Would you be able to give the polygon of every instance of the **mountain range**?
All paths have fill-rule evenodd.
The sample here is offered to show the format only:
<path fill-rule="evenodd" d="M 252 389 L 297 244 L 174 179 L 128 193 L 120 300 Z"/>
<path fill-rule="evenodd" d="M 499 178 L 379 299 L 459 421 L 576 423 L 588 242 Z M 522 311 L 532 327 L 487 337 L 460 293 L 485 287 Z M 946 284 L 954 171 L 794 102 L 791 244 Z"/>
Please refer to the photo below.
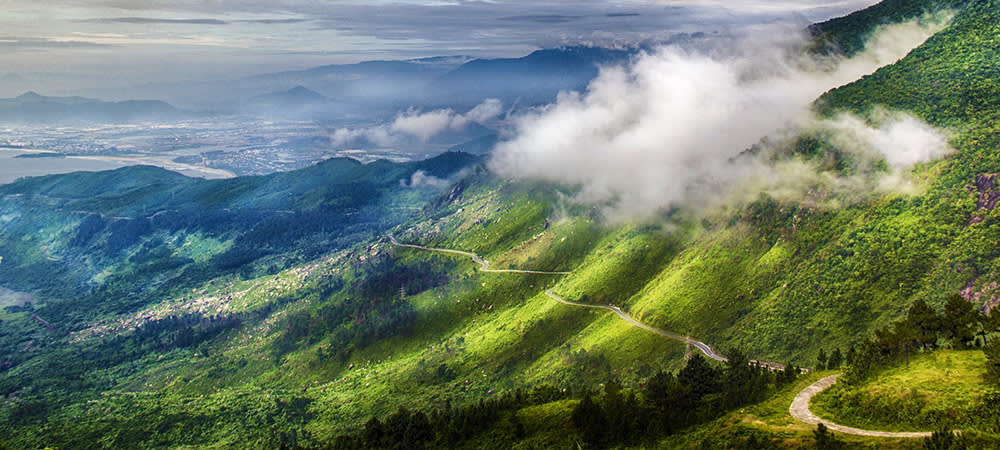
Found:
<path fill-rule="evenodd" d="M 945 415 L 979 414 L 958 436 L 946 431 L 929 440 L 836 433 L 792 418 L 788 409 L 799 391 L 837 371 L 822 349 L 847 355 L 846 383 L 876 382 L 859 378 L 861 361 L 894 361 L 893 376 L 908 369 L 892 355 L 914 355 L 922 374 L 936 357 L 989 362 L 990 347 L 959 350 L 961 340 L 916 335 L 931 319 L 965 307 L 977 324 L 998 303 L 1000 139 L 998 135 L 1000 6 L 989 0 L 951 1 L 886 0 L 870 8 L 810 28 L 817 38 L 813 51 L 851 53 L 861 49 L 874 28 L 948 9 L 952 17 L 944 28 L 896 63 L 821 95 L 812 106 L 818 117 L 896 109 L 949 132 L 953 153 L 909 170 L 917 189 L 852 196 L 812 189 L 813 203 L 762 193 L 738 208 L 700 216 L 675 208 L 646 221 L 610 223 L 593 204 L 574 201 L 577 187 L 500 177 L 484 157 L 455 151 L 422 162 L 365 164 L 338 158 L 296 172 L 213 181 L 196 180 L 149 167 L 33 178 L 0 187 L 0 346 L 2 354 L 0 437 L 13 447 L 106 448 L 781 448 L 914 448 L 956 438 L 972 449 L 997 447 L 995 382 L 968 377 L 979 394 Z M 462 80 L 517 78 L 501 68 L 528 65 L 549 73 L 552 82 L 525 83 L 525 93 L 582 83 L 593 62 L 626 59 L 628 54 L 565 50 L 510 62 L 472 62 L 434 76 L 458 95 L 473 88 Z M 847 173 L 857 169 L 837 142 L 821 134 L 796 136 L 776 157 Z M 886 391 L 914 418 L 933 398 L 908 379 L 911 389 Z M 325 103 L 324 90 L 294 79 L 304 87 L 258 101 L 279 103 L 289 98 Z M 884 407 L 849 392 L 838 396 L 856 410 Z M 479 154 L 494 137 L 484 135 L 467 149 Z M 996 339 L 996 330 L 983 326 L 980 344 Z M 912 431 L 910 424 L 896 420 L 893 431 Z M 959 356 L 932 350 L 954 345 Z M 944 428 L 951 422 L 920 416 Z"/>
<path fill-rule="evenodd" d="M 113 123 L 139 121 L 170 121 L 194 117 L 194 113 L 177 109 L 165 102 L 156 100 L 134 100 L 115 102 L 108 102 L 82 97 L 56 97 L 44 96 L 31 91 L 14 98 L 0 100 L 0 121 L 11 123 L 32 122 L 60 123 L 77 122 Z"/>

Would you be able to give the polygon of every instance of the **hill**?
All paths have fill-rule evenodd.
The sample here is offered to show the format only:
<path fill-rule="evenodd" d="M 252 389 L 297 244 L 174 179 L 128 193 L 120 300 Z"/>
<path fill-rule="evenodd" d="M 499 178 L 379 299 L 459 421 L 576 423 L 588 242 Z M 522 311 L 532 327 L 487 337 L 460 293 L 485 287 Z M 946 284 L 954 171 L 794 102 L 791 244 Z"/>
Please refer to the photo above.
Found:
<path fill-rule="evenodd" d="M 564 90 L 583 90 L 590 81 L 596 77 L 600 66 L 625 62 L 635 52 L 586 46 L 539 50 L 520 58 L 478 59 L 468 62 L 433 81 L 427 88 L 434 98 L 445 98 L 463 101 L 478 101 L 483 98 L 495 97 L 511 101 L 520 98 L 529 104 L 552 101 L 557 93 Z"/>
<path fill-rule="evenodd" d="M 108 102 L 80 97 L 47 97 L 31 91 L 13 99 L 0 99 L 0 122 L 120 122 L 175 120 L 192 117 L 192 113 L 177 109 L 165 102 L 154 100 L 132 100 L 116 102 Z"/>
<path fill-rule="evenodd" d="M 650 223 L 608 225 L 594 206 L 571 202 L 572 188 L 503 179 L 481 168 L 461 170 L 482 160 L 459 153 L 405 165 L 334 160 L 300 172 L 211 182 L 192 180 L 149 168 L 33 179 L 1 188 L 0 283 L 7 288 L 1 342 L 8 356 L 0 384 L 2 428 L 12 445 L 121 448 L 325 446 L 370 426 L 422 434 L 441 417 L 467 417 L 469 428 L 454 445 L 542 447 L 583 443 L 687 448 L 698 446 L 766 448 L 814 443 L 812 429 L 786 415 L 791 396 L 826 372 L 796 380 L 749 367 L 739 356 L 810 367 L 818 349 L 855 346 L 903 315 L 918 298 L 938 308 L 953 294 L 962 294 L 976 308 L 990 309 L 996 303 L 997 215 L 994 205 L 998 145 L 990 87 L 996 82 L 997 5 L 981 0 L 958 10 L 951 24 L 900 61 L 856 82 L 827 92 L 816 104 L 822 114 L 891 106 L 953 131 L 954 154 L 913 169 L 922 189 L 912 192 L 837 199 L 836 208 L 790 202 L 762 195 L 743 209 L 697 218 L 678 210 Z M 651 400 L 650 380 L 658 380 L 663 399 L 688 402 L 660 410 L 663 428 L 621 436 L 603 433 L 588 438 L 573 410 L 628 411 Z M 735 364 L 685 363 L 686 345 L 628 323 L 611 312 L 556 302 L 545 293 L 550 290 L 575 303 L 616 306 L 641 323 L 708 342 Z M 476 253 L 494 269 L 523 269 L 564 274 L 486 272 L 472 258 L 392 245 L 388 231 L 400 242 Z M 803 141 L 787 153 L 826 160 L 837 148 Z M 859 12 L 857 30 L 890 19 Z M 911 449 L 920 443 L 888 440 L 876 444 Z M 850 445 L 868 445 L 874 440 L 848 438 Z"/>

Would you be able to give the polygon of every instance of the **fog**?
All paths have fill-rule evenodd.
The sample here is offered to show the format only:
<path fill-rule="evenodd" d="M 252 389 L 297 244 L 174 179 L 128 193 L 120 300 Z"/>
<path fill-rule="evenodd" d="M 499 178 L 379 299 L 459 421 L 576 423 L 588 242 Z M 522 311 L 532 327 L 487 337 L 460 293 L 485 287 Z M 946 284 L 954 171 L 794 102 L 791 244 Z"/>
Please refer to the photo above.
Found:
<path fill-rule="evenodd" d="M 421 142 L 426 142 L 435 136 L 448 131 L 459 131 L 471 123 L 483 123 L 493 119 L 503 113 L 503 103 L 496 99 L 487 99 L 464 114 L 457 113 L 451 108 L 438 109 L 425 112 L 413 107 L 398 113 L 392 122 L 359 128 L 338 128 L 333 133 L 331 139 L 335 146 L 349 145 L 363 140 L 381 147 L 389 147 L 403 143 L 410 138 L 417 138 Z"/>
<path fill-rule="evenodd" d="M 869 41 L 866 51 L 850 59 L 807 56 L 808 36 L 787 27 L 760 27 L 734 39 L 697 48 L 665 47 L 639 56 L 627 67 L 605 67 L 584 93 L 563 92 L 554 103 L 515 118 L 510 138 L 496 147 L 490 167 L 502 176 L 546 180 L 578 188 L 574 201 L 599 205 L 610 220 L 646 219 L 676 206 L 699 209 L 755 198 L 762 191 L 784 198 L 803 197 L 808 189 L 821 185 L 839 191 L 887 189 L 906 184 L 903 172 L 916 163 L 947 153 L 944 135 L 912 117 L 883 110 L 877 117 L 840 116 L 829 120 L 817 119 L 810 104 L 825 91 L 852 81 L 902 57 L 943 26 L 944 18 L 881 27 Z M 884 157 L 891 169 L 877 176 L 896 181 L 867 178 L 840 179 L 800 159 L 774 163 L 770 156 L 793 130 L 819 130 L 832 137 L 832 143 L 863 162 Z M 768 137 L 754 156 L 738 154 Z"/>

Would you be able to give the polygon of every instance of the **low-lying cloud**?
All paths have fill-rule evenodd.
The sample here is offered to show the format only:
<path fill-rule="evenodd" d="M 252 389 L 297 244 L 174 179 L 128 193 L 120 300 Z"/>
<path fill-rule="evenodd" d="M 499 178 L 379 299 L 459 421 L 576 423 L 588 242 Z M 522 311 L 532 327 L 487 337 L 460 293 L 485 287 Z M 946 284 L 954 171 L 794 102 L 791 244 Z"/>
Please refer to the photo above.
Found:
<path fill-rule="evenodd" d="M 940 134 L 911 116 L 886 114 L 868 121 L 846 115 L 824 122 L 814 117 L 809 106 L 821 93 L 854 80 L 904 56 L 941 27 L 941 20 L 885 26 L 870 39 L 866 51 L 849 60 L 806 56 L 807 36 L 789 29 L 757 30 L 732 43 L 695 50 L 669 46 L 640 56 L 628 67 L 605 67 L 584 93 L 562 93 L 555 103 L 516 118 L 512 138 L 496 146 L 490 168 L 505 176 L 540 179 L 579 187 L 575 201 L 602 205 L 610 219 L 648 218 L 673 207 L 700 207 L 765 191 L 788 194 L 808 184 L 834 175 L 819 173 L 805 161 L 776 164 L 768 159 L 766 151 L 753 157 L 739 154 L 771 134 L 792 128 L 821 128 L 834 136 L 834 145 L 853 151 L 881 154 L 894 170 L 903 170 L 915 163 L 939 156 L 948 148 Z M 864 183 L 858 180 L 832 180 L 841 185 Z"/>
<path fill-rule="evenodd" d="M 437 190 L 443 190 L 451 186 L 456 182 L 466 177 L 471 173 L 471 169 L 464 169 L 453 174 L 446 178 L 442 178 L 431 175 L 422 170 L 418 170 L 413 173 L 409 180 L 401 179 L 399 181 L 400 186 L 407 188 L 427 188 Z"/>
<path fill-rule="evenodd" d="M 464 114 L 457 113 L 451 108 L 441 109 L 425 112 L 414 108 L 398 113 L 392 123 L 360 128 L 343 128 L 335 130 L 332 137 L 334 145 L 346 145 L 362 139 L 381 147 L 389 147 L 403 142 L 408 138 L 415 138 L 422 142 L 426 142 L 435 136 L 448 131 L 460 131 L 472 122 L 483 123 L 495 118 L 503 112 L 503 104 L 499 99 L 487 99 Z"/>

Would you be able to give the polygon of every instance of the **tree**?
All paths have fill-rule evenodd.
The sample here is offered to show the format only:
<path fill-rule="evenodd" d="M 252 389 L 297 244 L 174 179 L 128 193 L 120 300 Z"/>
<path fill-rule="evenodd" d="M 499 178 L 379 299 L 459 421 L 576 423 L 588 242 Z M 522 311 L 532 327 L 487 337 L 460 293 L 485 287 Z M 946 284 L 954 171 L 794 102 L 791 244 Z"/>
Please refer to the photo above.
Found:
<path fill-rule="evenodd" d="M 817 356 L 816 363 L 816 370 L 819 371 L 825 370 L 827 367 L 827 356 L 823 348 L 820 348 Z"/>
<path fill-rule="evenodd" d="M 725 408 L 733 408 L 756 400 L 758 396 L 764 393 L 762 388 L 757 385 L 757 370 L 755 366 L 751 366 L 748 357 L 738 349 L 734 348 L 727 351 L 728 359 L 723 377 L 723 384 L 722 389 L 725 394 Z"/>
<path fill-rule="evenodd" d="M 688 387 L 695 398 L 695 402 L 705 395 L 719 392 L 720 377 L 718 371 L 711 367 L 705 358 L 700 354 L 696 354 L 689 359 L 685 367 L 678 372 L 677 378 L 681 385 Z"/>
<path fill-rule="evenodd" d="M 962 436 L 957 434 L 950 430 L 944 429 L 933 432 L 931 436 L 926 438 L 923 443 L 923 448 L 927 450 L 965 450 L 968 446 Z"/>
<path fill-rule="evenodd" d="M 848 349 L 845 360 L 847 366 L 853 365 L 857 357 L 857 349 L 853 345 Z"/>
<path fill-rule="evenodd" d="M 1000 385 L 1000 340 L 996 339 L 992 339 L 983 347 L 983 351 L 986 357 L 986 379 L 990 382 Z"/>
<path fill-rule="evenodd" d="M 650 432 L 654 435 L 672 433 L 678 425 L 675 421 L 675 417 L 678 411 L 678 406 L 683 390 L 672 373 L 666 372 L 661 370 L 648 379 L 643 388 L 643 398 L 647 406 L 651 411 Z"/>
<path fill-rule="evenodd" d="M 819 423 L 816 430 L 813 432 L 817 448 L 821 450 L 834 449 L 840 448 L 842 444 L 823 423 Z"/>
<path fill-rule="evenodd" d="M 366 422 L 363 432 L 363 439 L 366 447 L 371 448 L 378 448 L 382 446 L 382 442 L 385 435 L 385 429 L 381 422 L 378 418 L 373 416 L 370 420 Z"/>
<path fill-rule="evenodd" d="M 424 412 L 417 412 L 411 415 L 404 435 L 403 444 L 404 448 L 411 449 L 416 449 L 423 448 L 425 444 L 434 438 L 434 431 L 431 426 L 429 419 Z"/>
<path fill-rule="evenodd" d="M 608 422 L 603 410 L 592 398 L 592 394 L 588 391 L 584 391 L 580 401 L 571 413 L 571 418 L 573 425 L 577 427 L 581 432 L 583 439 L 588 443 L 595 446 L 599 446 L 604 439 L 607 432 Z"/>
<path fill-rule="evenodd" d="M 841 367 L 843 361 L 843 357 L 839 348 L 835 348 L 831 353 L 827 361 L 827 369 L 837 369 Z"/>
<path fill-rule="evenodd" d="M 917 299 L 911 306 L 908 311 L 906 319 L 902 323 L 897 325 L 912 330 L 916 336 L 916 342 L 925 350 L 936 348 L 938 334 L 941 328 L 941 317 L 922 299 Z"/>
<path fill-rule="evenodd" d="M 945 305 L 944 312 L 942 319 L 942 330 L 945 338 L 951 341 L 953 347 L 962 349 L 967 347 L 974 341 L 976 333 L 976 327 L 980 317 L 981 316 L 972 304 L 959 295 L 953 294 L 948 299 Z"/>

